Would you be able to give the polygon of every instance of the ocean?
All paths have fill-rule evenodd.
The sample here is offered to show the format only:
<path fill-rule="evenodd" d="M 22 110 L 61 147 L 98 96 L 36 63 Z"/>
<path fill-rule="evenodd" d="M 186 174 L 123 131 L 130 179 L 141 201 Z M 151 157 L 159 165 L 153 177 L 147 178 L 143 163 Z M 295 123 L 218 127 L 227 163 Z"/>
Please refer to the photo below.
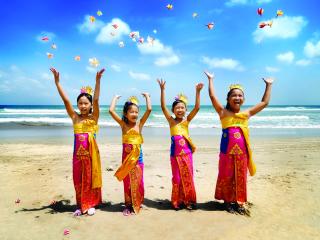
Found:
<path fill-rule="evenodd" d="M 252 132 L 256 135 L 264 135 L 275 136 L 280 135 L 297 136 L 301 135 L 314 136 L 320 136 L 320 106 L 310 106 L 278 105 L 276 106 L 269 106 L 259 113 L 251 118 L 250 117 L 249 126 Z M 72 124 L 71 120 L 67 115 L 63 105 L 0 105 L 0 133 L 10 136 L 10 130 L 21 131 L 28 131 L 28 129 L 40 129 L 44 131 L 52 129 L 56 131 L 60 129 L 71 128 Z M 220 134 L 221 125 L 218 116 L 211 105 L 203 105 L 197 115 L 190 124 L 190 131 L 200 135 L 209 133 Z M 167 122 L 161 110 L 160 106 L 153 106 L 152 112 L 148 120 L 145 125 L 145 129 L 152 129 L 146 131 L 160 133 L 169 131 Z M 103 105 L 100 108 L 100 114 L 99 123 L 100 129 L 107 128 L 118 128 L 118 124 L 112 119 L 108 111 L 109 106 Z M 146 106 L 140 106 L 140 115 L 142 115 Z M 122 108 L 117 106 L 116 110 L 120 116 Z M 243 109 L 251 106 L 244 106 Z M 192 110 L 192 105 L 188 107 Z M 45 131 L 43 134 L 46 135 Z"/>

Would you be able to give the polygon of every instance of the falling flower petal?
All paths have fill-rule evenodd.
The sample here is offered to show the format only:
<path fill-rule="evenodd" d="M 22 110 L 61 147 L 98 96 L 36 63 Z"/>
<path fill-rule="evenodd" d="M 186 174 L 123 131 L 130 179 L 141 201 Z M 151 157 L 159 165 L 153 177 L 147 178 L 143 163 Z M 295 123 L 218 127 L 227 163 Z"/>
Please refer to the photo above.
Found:
<path fill-rule="evenodd" d="M 66 235 L 70 234 L 70 230 L 66 229 L 65 228 L 63 234 Z"/>
<path fill-rule="evenodd" d="M 95 17 L 94 16 L 90 16 L 89 18 L 91 23 L 94 23 L 95 21 Z"/>
<path fill-rule="evenodd" d="M 155 28 L 153 31 L 154 34 L 157 34 L 157 30 Z"/>
<path fill-rule="evenodd" d="M 98 16 L 102 16 L 104 14 L 99 10 L 98 9 L 97 14 Z"/>
<path fill-rule="evenodd" d="M 99 62 L 97 59 L 98 58 L 89 58 L 89 62 L 91 66 L 96 67 L 98 67 L 100 63 Z"/>
<path fill-rule="evenodd" d="M 257 11 L 258 15 L 262 16 L 262 15 L 264 11 L 264 9 L 262 8 L 258 8 Z"/>
<path fill-rule="evenodd" d="M 147 38 L 147 42 L 151 45 L 153 45 L 155 38 L 148 36 Z"/>
<path fill-rule="evenodd" d="M 81 57 L 79 56 L 75 56 L 74 59 L 76 61 L 80 61 L 81 59 Z"/>
<path fill-rule="evenodd" d="M 52 49 L 57 49 L 57 45 L 53 43 L 51 46 Z"/>
<path fill-rule="evenodd" d="M 210 23 L 209 23 L 206 25 L 209 30 L 213 29 L 214 25 L 214 23 L 212 22 Z"/>
<path fill-rule="evenodd" d="M 119 42 L 119 47 L 122 48 L 125 46 L 124 42 L 122 41 Z"/>
<path fill-rule="evenodd" d="M 44 41 L 49 41 L 49 37 L 45 36 L 46 37 L 42 37 L 41 40 Z"/>
<path fill-rule="evenodd" d="M 118 25 L 116 24 L 111 25 L 116 29 L 118 28 Z"/>
<path fill-rule="evenodd" d="M 194 12 L 192 15 L 193 19 L 194 18 L 198 17 L 198 13 Z"/>
<path fill-rule="evenodd" d="M 281 10 L 277 10 L 277 15 L 276 13 L 277 17 L 282 16 L 283 16 L 284 12 Z"/>
<path fill-rule="evenodd" d="M 267 26 L 272 27 L 273 21 L 268 21 L 270 22 L 261 22 L 259 25 L 260 28 L 263 28 Z"/>
<path fill-rule="evenodd" d="M 145 38 L 141 37 L 140 36 L 139 41 L 142 45 L 144 43 L 144 39 Z"/>
<path fill-rule="evenodd" d="M 15 200 L 15 203 L 18 204 L 22 201 L 20 200 L 19 198 Z"/>
<path fill-rule="evenodd" d="M 47 52 L 46 54 L 48 58 L 49 59 L 53 58 L 54 55 L 51 53 Z"/>
<path fill-rule="evenodd" d="M 169 10 L 172 10 L 173 9 L 173 5 L 171 4 L 169 4 L 165 7 Z"/>

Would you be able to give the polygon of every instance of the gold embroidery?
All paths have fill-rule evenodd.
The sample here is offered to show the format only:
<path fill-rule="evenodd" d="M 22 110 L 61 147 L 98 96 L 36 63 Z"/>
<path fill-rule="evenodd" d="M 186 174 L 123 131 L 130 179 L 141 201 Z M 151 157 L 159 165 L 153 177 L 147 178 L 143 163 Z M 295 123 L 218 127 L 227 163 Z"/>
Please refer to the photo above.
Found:
<path fill-rule="evenodd" d="M 183 138 L 179 140 L 179 145 L 183 147 L 185 144 L 185 140 Z"/>
<path fill-rule="evenodd" d="M 241 136 L 240 132 L 235 132 L 234 134 L 234 138 L 239 139 L 241 138 Z"/>
<path fill-rule="evenodd" d="M 230 151 L 229 154 L 235 155 L 239 155 L 243 154 L 243 152 L 239 146 L 237 145 L 239 144 L 235 144 Z"/>

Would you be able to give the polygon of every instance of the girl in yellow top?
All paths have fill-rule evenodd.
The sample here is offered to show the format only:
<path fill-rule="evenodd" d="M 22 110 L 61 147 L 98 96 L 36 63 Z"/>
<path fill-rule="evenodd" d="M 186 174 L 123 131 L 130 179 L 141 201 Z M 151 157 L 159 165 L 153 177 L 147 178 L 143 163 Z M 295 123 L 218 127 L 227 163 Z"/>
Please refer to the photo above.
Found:
<path fill-rule="evenodd" d="M 122 164 L 115 173 L 115 175 L 119 181 L 123 181 L 124 187 L 125 208 L 122 215 L 127 216 L 133 213 L 138 213 L 144 200 L 144 191 L 143 172 L 144 166 L 141 145 L 144 142 L 141 134 L 142 129 L 152 110 L 150 96 L 148 93 L 142 93 L 146 100 L 146 110 L 140 121 L 138 120 L 139 108 L 137 98 L 133 97 L 129 98 L 124 105 L 122 118 L 119 117 L 115 110 L 116 101 L 121 97 L 117 94 L 113 99 L 109 109 L 109 112 L 115 121 L 118 122 L 122 130 L 122 141 L 123 145 L 122 158 Z"/>
<path fill-rule="evenodd" d="M 200 92 L 203 87 L 202 83 L 196 84 L 196 97 L 195 106 L 185 119 L 185 115 L 187 110 L 187 100 L 185 96 L 181 95 L 176 98 L 172 105 L 172 111 L 175 117 L 172 117 L 166 106 L 165 99 L 165 81 L 157 79 L 161 90 L 161 108 L 170 126 L 171 140 L 171 151 L 170 156 L 172 171 L 172 189 L 171 202 L 174 209 L 178 211 L 183 203 L 187 209 L 191 210 L 195 207 L 196 201 L 196 194 L 193 176 L 193 163 L 192 154 L 196 149 L 189 136 L 188 125 L 200 109 Z"/>
<path fill-rule="evenodd" d="M 101 173 L 101 167 L 99 151 L 95 138 L 95 135 L 98 129 L 99 109 L 100 82 L 104 69 L 100 70 L 96 75 L 96 82 L 93 99 L 92 96 L 92 90 L 90 87 L 82 88 L 81 92 L 77 98 L 77 104 L 80 114 L 75 111 L 67 96 L 64 92 L 60 84 L 59 72 L 55 68 L 50 68 L 51 72 L 53 73 L 57 89 L 64 103 L 67 112 L 73 123 L 75 140 L 74 142 L 73 165 L 73 179 L 76 195 L 76 200 L 78 208 L 73 215 L 80 215 L 86 213 L 92 216 L 95 212 L 95 206 L 101 203 L 101 188 L 102 184 Z"/>
<path fill-rule="evenodd" d="M 219 164 L 219 170 L 215 194 L 215 199 L 224 200 L 227 211 L 233 213 L 236 211 L 241 214 L 245 214 L 244 202 L 247 202 L 247 168 L 251 176 L 255 175 L 256 168 L 252 159 L 252 155 L 250 147 L 248 123 L 249 118 L 264 109 L 269 103 L 271 91 L 271 87 L 273 82 L 273 78 L 263 78 L 266 85 L 264 94 L 260 103 L 242 112 L 240 108 L 244 102 L 244 94 L 242 86 L 235 84 L 231 85 L 227 97 L 227 103 L 226 107 L 223 107 L 218 100 L 214 92 L 213 78 L 214 80 L 214 75 L 207 72 L 205 73 L 209 81 L 209 95 L 213 106 L 220 118 L 222 126 L 222 135 L 220 147 Z"/>

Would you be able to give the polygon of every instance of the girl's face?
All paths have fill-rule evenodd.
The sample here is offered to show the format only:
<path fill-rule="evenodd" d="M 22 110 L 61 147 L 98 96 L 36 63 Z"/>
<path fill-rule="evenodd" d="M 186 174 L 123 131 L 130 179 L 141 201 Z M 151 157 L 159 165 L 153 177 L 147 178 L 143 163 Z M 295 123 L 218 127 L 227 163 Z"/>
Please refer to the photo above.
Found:
<path fill-rule="evenodd" d="M 243 92 L 239 89 L 234 89 L 230 95 L 227 100 L 229 104 L 231 109 L 234 111 L 239 111 L 241 106 L 244 102 L 244 96 Z"/>
<path fill-rule="evenodd" d="M 173 112 L 176 118 L 181 119 L 185 116 L 186 111 L 186 107 L 184 103 L 180 102 L 176 105 L 175 106 L 173 110 Z"/>
<path fill-rule="evenodd" d="M 125 113 L 125 117 L 129 120 L 128 121 L 132 123 L 136 123 L 138 119 L 139 110 L 137 106 L 133 105 L 131 105 L 128 110 L 126 114 Z"/>
<path fill-rule="evenodd" d="M 82 96 L 79 100 L 77 104 L 78 108 L 79 109 L 81 114 L 83 115 L 87 115 L 89 114 L 92 107 L 92 105 L 88 98 L 86 96 Z"/>

